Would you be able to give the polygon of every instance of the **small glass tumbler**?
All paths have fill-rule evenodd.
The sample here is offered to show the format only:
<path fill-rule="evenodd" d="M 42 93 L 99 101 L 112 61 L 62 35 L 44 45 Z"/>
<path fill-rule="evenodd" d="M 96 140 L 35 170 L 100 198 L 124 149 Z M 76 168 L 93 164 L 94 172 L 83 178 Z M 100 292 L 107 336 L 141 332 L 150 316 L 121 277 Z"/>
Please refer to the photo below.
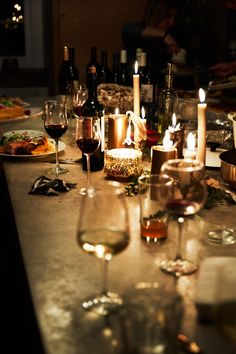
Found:
<path fill-rule="evenodd" d="M 174 181 L 171 177 L 162 175 L 157 175 L 146 173 L 145 173 L 138 178 L 139 191 L 140 215 L 141 237 L 147 242 L 154 242 L 158 243 L 163 240 L 167 238 L 168 219 L 168 215 L 165 210 L 166 201 L 170 195 L 173 191 L 173 185 Z"/>

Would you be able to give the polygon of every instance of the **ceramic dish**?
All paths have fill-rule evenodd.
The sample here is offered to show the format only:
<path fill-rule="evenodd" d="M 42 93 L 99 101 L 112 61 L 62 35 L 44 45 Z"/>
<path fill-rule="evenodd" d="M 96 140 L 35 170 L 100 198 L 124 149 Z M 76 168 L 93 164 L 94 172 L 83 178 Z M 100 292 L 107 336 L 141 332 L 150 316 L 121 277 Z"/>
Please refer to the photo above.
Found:
<path fill-rule="evenodd" d="M 3 137 L 7 137 L 8 138 L 17 134 L 21 135 L 28 136 L 33 140 L 34 138 L 36 139 L 44 136 L 45 135 L 42 131 L 34 130 L 13 130 L 15 131 L 11 131 L 3 133 Z M 1 156 L 9 158 L 15 158 L 19 159 L 26 158 L 35 158 L 49 156 L 55 154 L 55 147 L 54 149 L 40 154 L 30 155 L 26 154 L 22 155 L 17 154 L 12 154 L 0 153 L 0 157 Z M 60 152 L 64 150 L 66 146 L 64 142 L 60 141 L 59 140 L 58 152 Z M 55 146 L 55 143 L 53 139 L 48 139 L 53 146 Z"/>
<path fill-rule="evenodd" d="M 43 113 L 41 108 L 35 107 L 31 107 L 33 108 L 29 108 L 31 114 L 27 115 L 26 114 L 22 116 L 9 118 L 5 119 L 0 119 L 0 124 L 2 123 L 18 121 L 18 120 L 27 119 L 35 118 L 39 116 Z"/>

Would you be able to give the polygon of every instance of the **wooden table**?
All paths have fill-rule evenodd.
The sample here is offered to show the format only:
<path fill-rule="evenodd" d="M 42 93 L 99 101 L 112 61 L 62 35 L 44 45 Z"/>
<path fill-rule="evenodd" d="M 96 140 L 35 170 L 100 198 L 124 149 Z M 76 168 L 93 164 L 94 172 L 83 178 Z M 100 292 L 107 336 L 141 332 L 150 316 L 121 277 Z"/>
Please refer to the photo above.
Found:
<path fill-rule="evenodd" d="M 86 175 L 80 164 L 67 165 L 70 171 L 61 177 L 66 181 L 77 183 L 77 188 L 66 193 L 51 197 L 28 194 L 32 184 L 38 176 L 46 174 L 47 169 L 53 166 L 44 159 L 2 159 L 0 189 L 1 221 L 7 231 L 1 232 L 2 244 L 3 296 L 2 308 L 5 322 L 5 330 L 3 338 L 9 348 L 15 345 L 26 353 L 64 354 L 111 353 L 128 353 L 122 340 L 122 332 L 117 318 L 112 318 L 113 335 L 117 335 L 119 346 L 115 346 L 104 336 L 105 318 L 93 318 L 80 308 L 82 299 L 100 290 L 100 269 L 98 260 L 84 253 L 76 244 L 76 232 L 77 218 L 80 208 L 80 200 L 79 189 L 86 183 Z M 161 272 L 158 266 L 159 262 L 168 255 L 175 238 L 173 234 L 163 245 L 148 245 L 140 240 L 139 209 L 138 197 L 127 197 L 131 223 L 131 242 L 127 249 L 112 260 L 109 265 L 109 288 L 124 295 L 139 281 L 157 282 L 175 287 L 175 279 Z M 211 245 L 206 240 L 207 225 L 219 224 L 223 219 L 225 224 L 236 226 L 236 206 L 223 205 L 207 211 L 203 211 L 193 220 L 187 224 L 186 237 L 183 245 L 191 257 L 199 262 L 209 256 L 236 256 L 236 246 Z M 236 354 L 236 349 L 226 341 L 212 325 L 199 323 L 194 302 L 198 273 L 180 278 L 176 285 L 178 290 L 183 297 L 185 309 L 182 332 L 198 342 L 206 354 Z M 1 130 L 26 129 L 44 130 L 42 118 L 38 118 L 1 124 Z M 75 158 L 81 155 L 76 146 L 73 137 L 73 126 L 63 138 L 66 148 L 61 157 Z M 94 186 L 98 181 L 103 183 L 105 188 L 107 181 L 102 170 L 91 175 Z M 9 335 L 11 341 L 6 341 Z"/>

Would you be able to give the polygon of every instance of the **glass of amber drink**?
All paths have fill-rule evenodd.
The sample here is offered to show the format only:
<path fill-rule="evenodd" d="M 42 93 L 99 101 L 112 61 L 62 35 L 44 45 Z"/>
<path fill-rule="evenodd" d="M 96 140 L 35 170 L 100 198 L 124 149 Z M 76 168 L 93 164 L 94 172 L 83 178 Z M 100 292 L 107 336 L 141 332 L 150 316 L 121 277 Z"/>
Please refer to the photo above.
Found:
<path fill-rule="evenodd" d="M 162 241 L 167 238 L 168 219 L 168 215 L 165 210 L 165 206 L 169 196 L 173 193 L 173 187 L 174 181 L 171 177 L 163 175 L 155 174 L 145 173 L 138 178 L 139 191 L 140 215 L 141 238 L 148 242 L 154 242 L 158 243 Z"/>

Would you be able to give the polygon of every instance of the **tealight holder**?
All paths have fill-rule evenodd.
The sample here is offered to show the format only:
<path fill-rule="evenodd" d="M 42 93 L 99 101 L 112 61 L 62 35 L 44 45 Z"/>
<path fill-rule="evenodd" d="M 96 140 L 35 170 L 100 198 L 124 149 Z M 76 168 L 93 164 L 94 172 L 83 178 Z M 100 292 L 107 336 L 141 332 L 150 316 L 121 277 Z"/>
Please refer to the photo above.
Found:
<path fill-rule="evenodd" d="M 138 177 L 142 174 L 144 170 L 142 162 L 142 152 L 139 150 L 131 148 L 117 148 L 115 149 L 107 150 L 105 157 L 104 173 L 109 177 L 113 179 L 123 179 L 128 180 L 134 177 Z"/>

